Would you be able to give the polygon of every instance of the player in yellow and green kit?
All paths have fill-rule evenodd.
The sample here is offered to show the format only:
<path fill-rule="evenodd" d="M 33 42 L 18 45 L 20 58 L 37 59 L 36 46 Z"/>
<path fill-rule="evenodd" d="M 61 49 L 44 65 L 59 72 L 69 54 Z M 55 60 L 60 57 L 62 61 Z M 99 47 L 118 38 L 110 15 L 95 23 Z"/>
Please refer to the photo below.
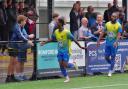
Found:
<path fill-rule="evenodd" d="M 84 47 L 81 47 L 79 43 L 75 40 L 73 36 L 70 32 L 70 31 L 64 28 L 64 23 L 65 25 L 64 17 L 63 19 L 62 17 L 58 19 L 58 30 L 57 28 L 53 34 L 52 39 L 51 39 L 46 42 L 45 43 L 49 42 L 56 40 L 58 43 L 58 54 L 57 56 L 61 71 L 64 76 L 65 78 L 66 76 L 66 80 L 63 82 L 69 82 L 70 80 L 70 79 L 67 73 L 66 68 L 71 68 L 75 66 L 75 64 L 71 63 L 67 63 L 69 62 L 69 58 L 71 53 L 71 47 L 70 49 L 71 43 L 71 41 L 74 41 L 80 48 L 85 49 Z M 44 43 L 43 41 L 41 44 L 45 44 Z"/>
<path fill-rule="evenodd" d="M 108 75 L 109 77 L 113 75 L 112 74 L 114 71 L 115 58 L 118 46 L 118 41 L 121 35 L 122 29 L 122 28 L 119 22 L 117 22 L 117 13 L 113 13 L 111 17 L 111 21 L 106 23 L 105 28 L 103 31 L 103 34 L 100 35 L 99 39 L 97 44 L 99 45 L 100 44 L 100 40 L 104 34 L 105 32 L 107 34 L 106 39 L 105 53 L 105 57 L 106 61 L 110 64 L 110 67 Z"/>

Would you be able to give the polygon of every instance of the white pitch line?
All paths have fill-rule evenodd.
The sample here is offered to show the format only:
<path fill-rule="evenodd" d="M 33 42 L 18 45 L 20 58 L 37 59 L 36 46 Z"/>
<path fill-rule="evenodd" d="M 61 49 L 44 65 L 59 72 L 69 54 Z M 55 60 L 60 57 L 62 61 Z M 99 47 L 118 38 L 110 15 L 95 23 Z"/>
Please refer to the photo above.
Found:
<path fill-rule="evenodd" d="M 97 88 L 101 88 L 110 87 L 123 86 L 128 86 L 128 84 L 112 84 L 114 85 L 110 85 L 98 86 L 89 87 L 85 87 L 73 88 L 70 89 L 92 89 L 95 88 L 93 89 Z"/>

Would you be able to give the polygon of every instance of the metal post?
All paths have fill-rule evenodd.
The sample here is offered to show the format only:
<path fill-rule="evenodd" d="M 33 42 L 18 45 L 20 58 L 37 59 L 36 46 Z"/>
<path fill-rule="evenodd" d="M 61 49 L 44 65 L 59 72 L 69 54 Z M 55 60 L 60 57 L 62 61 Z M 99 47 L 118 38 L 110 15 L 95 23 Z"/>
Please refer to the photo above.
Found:
<path fill-rule="evenodd" d="M 35 38 L 34 45 L 34 54 L 33 67 L 34 65 L 33 69 L 33 73 L 31 78 L 29 79 L 32 80 L 36 80 L 37 78 L 37 47 L 36 40 Z M 49 0 L 47 1 L 48 15 L 48 22 L 51 22 L 52 18 L 53 9 L 54 5 L 54 0 Z M 36 0 L 35 0 L 35 4 L 36 2 Z M 36 30 L 35 33 L 36 34 Z M 36 35 L 35 36 L 36 39 Z M 35 7 L 36 7 L 36 6 L 35 5 Z"/>
<path fill-rule="evenodd" d="M 126 0 L 122 0 L 122 6 L 125 7 L 125 12 L 124 10 L 125 15 L 125 19 L 128 20 L 128 8 L 127 10 L 128 5 L 128 1 Z"/>
<path fill-rule="evenodd" d="M 126 5 L 126 13 L 125 11 L 126 14 L 126 18 L 128 22 L 128 1 L 126 0 L 125 0 L 127 4 Z"/>
<path fill-rule="evenodd" d="M 33 62 L 33 72 L 32 76 L 30 80 L 36 80 L 37 78 L 37 47 L 36 40 L 35 38 L 34 44 L 34 48 L 33 51 L 34 49 L 33 59 L 34 57 Z"/>
<path fill-rule="evenodd" d="M 33 54 L 34 52 L 33 57 L 33 72 L 31 77 L 30 80 L 36 80 L 37 78 L 37 46 L 36 42 L 37 44 L 36 40 L 36 36 L 37 38 L 36 33 L 36 28 L 34 33 L 35 35 L 34 43 Z M 36 8 L 36 2 L 37 0 L 34 1 L 32 0 L 35 8 Z"/>
<path fill-rule="evenodd" d="M 48 12 L 48 23 L 50 23 L 52 19 L 52 16 L 54 4 L 54 0 L 47 0 L 47 4 Z"/>

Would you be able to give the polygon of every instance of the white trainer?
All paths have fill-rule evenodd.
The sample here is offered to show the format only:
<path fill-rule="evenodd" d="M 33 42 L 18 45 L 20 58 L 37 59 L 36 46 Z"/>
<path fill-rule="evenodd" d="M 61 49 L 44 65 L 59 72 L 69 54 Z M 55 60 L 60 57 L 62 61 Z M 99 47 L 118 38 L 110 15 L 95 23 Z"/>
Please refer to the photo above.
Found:
<path fill-rule="evenodd" d="M 110 70 L 108 74 L 108 77 L 111 77 L 112 75 L 112 71 Z"/>
<path fill-rule="evenodd" d="M 66 83 L 70 81 L 70 80 L 69 76 L 66 76 L 66 80 L 63 82 Z"/>
<path fill-rule="evenodd" d="M 79 70 L 78 66 L 75 61 L 74 63 L 73 61 L 74 66 L 76 71 Z"/>

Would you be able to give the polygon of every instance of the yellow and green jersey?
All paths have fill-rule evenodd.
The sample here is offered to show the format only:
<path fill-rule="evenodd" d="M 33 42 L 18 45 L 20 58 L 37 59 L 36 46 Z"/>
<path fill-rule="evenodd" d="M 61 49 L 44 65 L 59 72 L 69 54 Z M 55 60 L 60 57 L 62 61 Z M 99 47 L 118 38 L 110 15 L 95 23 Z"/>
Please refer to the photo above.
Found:
<path fill-rule="evenodd" d="M 120 32 L 121 33 L 122 32 L 122 28 L 119 22 L 117 22 L 114 24 L 110 22 L 112 21 L 108 22 L 107 22 L 105 26 L 104 32 L 108 33 L 107 34 L 106 39 L 106 43 L 108 44 L 112 44 L 116 41 L 118 33 Z"/>
<path fill-rule="evenodd" d="M 57 40 L 58 44 L 58 52 L 69 52 L 67 53 L 71 54 L 71 40 L 74 40 L 74 38 L 70 31 L 66 29 L 64 29 L 64 30 L 60 32 L 59 29 L 56 29 L 54 33 L 52 38 Z"/>

